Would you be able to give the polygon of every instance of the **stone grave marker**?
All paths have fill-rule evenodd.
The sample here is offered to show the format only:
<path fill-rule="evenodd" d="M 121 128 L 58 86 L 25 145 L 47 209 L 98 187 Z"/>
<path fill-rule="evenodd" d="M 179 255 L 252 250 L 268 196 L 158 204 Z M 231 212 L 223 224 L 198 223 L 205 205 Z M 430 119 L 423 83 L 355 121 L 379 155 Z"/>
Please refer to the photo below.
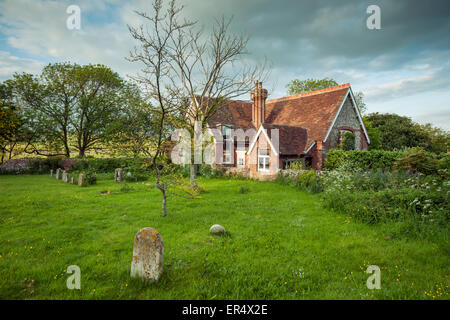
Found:
<path fill-rule="evenodd" d="M 63 170 L 62 175 L 62 181 L 67 183 L 68 181 L 68 172 L 65 170 Z"/>
<path fill-rule="evenodd" d="M 78 182 L 78 186 L 83 187 L 81 186 L 85 186 L 84 179 L 84 174 L 80 173 L 79 175 Z"/>
<path fill-rule="evenodd" d="M 123 169 L 121 168 L 116 168 L 115 171 L 115 182 L 122 182 L 123 178 Z"/>
<path fill-rule="evenodd" d="M 155 229 L 148 227 L 140 230 L 136 235 L 134 240 L 133 255 L 131 266 L 131 278 L 139 278 L 149 282 L 149 283 L 156 282 L 159 280 L 163 272 L 163 266 L 164 244 L 160 233 Z"/>

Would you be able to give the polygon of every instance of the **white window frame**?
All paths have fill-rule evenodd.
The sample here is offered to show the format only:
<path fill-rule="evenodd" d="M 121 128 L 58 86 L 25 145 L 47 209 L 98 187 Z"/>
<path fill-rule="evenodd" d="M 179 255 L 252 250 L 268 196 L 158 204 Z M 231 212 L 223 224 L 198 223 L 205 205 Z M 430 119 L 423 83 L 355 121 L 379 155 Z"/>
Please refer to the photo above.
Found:
<path fill-rule="evenodd" d="M 245 168 L 245 150 L 243 151 L 236 151 L 237 157 L 237 167 L 240 168 Z M 239 163 L 239 160 L 242 160 L 242 164 Z"/>
<path fill-rule="evenodd" d="M 258 161 L 257 165 L 258 171 L 266 172 L 269 171 L 270 167 L 270 159 L 269 150 L 267 149 L 258 149 Z M 266 150 L 267 152 L 267 154 L 265 155 L 261 155 L 260 152 L 262 150 Z M 260 160 L 263 160 L 262 165 L 263 163 L 263 168 L 260 168 Z M 266 159 L 268 160 L 266 165 Z"/>
<path fill-rule="evenodd" d="M 232 162 L 231 151 L 228 150 L 224 150 L 223 153 L 223 164 L 231 164 Z"/>
<path fill-rule="evenodd" d="M 232 133 L 232 125 L 224 124 L 222 124 L 222 132 L 223 142 L 225 146 L 229 146 L 227 145 L 234 143 Z M 223 164 L 232 164 L 233 162 L 231 151 L 232 150 L 228 150 L 225 148 L 223 151 Z M 227 130 L 228 135 L 224 135 L 225 127 L 229 130 Z"/>

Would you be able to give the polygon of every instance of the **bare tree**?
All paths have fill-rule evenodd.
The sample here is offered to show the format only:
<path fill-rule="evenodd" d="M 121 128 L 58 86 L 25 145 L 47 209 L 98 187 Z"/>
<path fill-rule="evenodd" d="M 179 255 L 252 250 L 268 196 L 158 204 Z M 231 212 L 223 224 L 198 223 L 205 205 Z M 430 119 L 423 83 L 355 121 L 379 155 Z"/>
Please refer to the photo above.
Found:
<path fill-rule="evenodd" d="M 230 34 L 231 19 L 222 18 L 216 20 L 210 34 L 205 35 L 203 30 L 197 31 L 193 27 L 178 29 L 171 37 L 171 66 L 180 84 L 180 90 L 184 96 L 189 98 L 190 103 L 180 105 L 182 117 L 180 125 L 188 130 L 192 136 L 191 149 L 190 180 L 193 189 L 197 189 L 196 175 L 198 164 L 194 162 L 195 148 L 195 135 L 203 134 L 210 119 L 220 108 L 224 107 L 226 100 L 238 97 L 248 93 L 252 88 L 255 79 L 263 80 L 266 76 L 265 63 L 259 66 L 250 66 L 244 63 L 244 57 L 247 53 L 246 49 L 249 38 L 241 35 Z M 201 131 L 196 130 L 196 122 L 201 124 Z"/>
<path fill-rule="evenodd" d="M 144 12 L 134 11 L 149 24 L 136 27 L 128 26 L 131 35 L 139 44 L 130 54 L 129 61 L 142 63 L 141 73 L 132 77 L 142 89 L 145 97 L 153 108 L 156 120 L 155 133 L 151 142 L 152 146 L 151 150 L 147 150 L 147 155 L 150 157 L 155 174 L 156 181 L 155 186 L 161 191 L 163 199 L 162 203 L 163 215 L 167 215 L 167 194 L 169 189 L 174 186 L 174 179 L 164 180 L 167 170 L 167 163 L 164 158 L 164 153 L 167 147 L 169 133 L 166 129 L 171 116 L 178 109 L 180 104 L 184 103 L 174 77 L 172 56 L 174 51 L 171 46 L 172 40 L 178 31 L 191 27 L 194 22 L 187 21 L 179 22 L 179 17 L 182 7 L 177 7 L 175 1 L 171 1 L 165 10 L 162 0 L 154 0 L 153 5 L 153 12 L 151 16 Z"/>
<path fill-rule="evenodd" d="M 154 0 L 152 14 L 136 11 L 148 24 L 137 27 L 128 26 L 131 36 L 140 43 L 130 54 L 130 61 L 142 63 L 143 67 L 140 74 L 132 77 L 144 91 L 146 97 L 155 110 L 159 120 L 155 136 L 151 156 L 156 177 L 156 187 L 162 192 L 164 213 L 166 205 L 166 185 L 161 182 L 161 173 L 157 167 L 170 134 L 165 129 L 169 121 L 178 127 L 187 129 L 191 134 L 191 167 L 190 181 L 193 192 L 198 192 L 196 174 L 198 164 L 194 163 L 195 146 L 196 123 L 201 122 L 202 132 L 206 129 L 206 125 L 214 113 L 223 106 L 226 99 L 237 97 L 249 92 L 253 85 L 253 79 L 263 79 L 264 67 L 247 67 L 242 61 L 249 38 L 243 36 L 230 34 L 229 29 L 231 21 L 224 18 L 215 21 L 211 34 L 205 35 L 203 31 L 195 28 L 196 22 L 186 20 L 180 21 L 181 6 L 177 6 L 175 0 L 171 0 L 165 8 L 163 0 Z"/>

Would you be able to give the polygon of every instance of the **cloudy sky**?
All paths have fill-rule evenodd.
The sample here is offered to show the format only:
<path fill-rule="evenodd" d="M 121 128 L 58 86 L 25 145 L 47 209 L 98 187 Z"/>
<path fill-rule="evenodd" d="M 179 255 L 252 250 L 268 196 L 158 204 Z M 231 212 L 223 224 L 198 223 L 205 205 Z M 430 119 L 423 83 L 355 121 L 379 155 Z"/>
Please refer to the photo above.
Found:
<path fill-rule="evenodd" d="M 354 91 L 364 92 L 369 112 L 390 112 L 408 116 L 421 123 L 429 122 L 450 131 L 450 0 L 415 1 L 411 0 L 277 0 L 179 0 L 185 6 L 184 15 L 195 20 L 207 30 L 216 16 L 233 16 L 232 32 L 250 35 L 248 59 L 258 63 L 266 59 L 271 63 L 271 75 L 263 85 L 270 91 L 270 98 L 277 98 L 286 95 L 286 84 L 292 79 L 319 78 L 330 77 L 341 83 L 350 82 Z M 63 61 L 105 64 L 125 77 L 138 71 L 138 67 L 125 59 L 134 44 L 127 30 L 127 24 L 136 25 L 140 22 L 133 10 L 150 11 L 150 0 L 57 0 L 0 0 L 0 81 L 8 79 L 15 72 L 39 73 L 45 64 Z M 366 27 L 367 7 L 374 4 L 381 8 L 381 30 L 370 30 Z M 69 30 L 66 26 L 67 15 L 66 10 L 69 5 L 78 5 L 81 10 L 81 30 Z"/>

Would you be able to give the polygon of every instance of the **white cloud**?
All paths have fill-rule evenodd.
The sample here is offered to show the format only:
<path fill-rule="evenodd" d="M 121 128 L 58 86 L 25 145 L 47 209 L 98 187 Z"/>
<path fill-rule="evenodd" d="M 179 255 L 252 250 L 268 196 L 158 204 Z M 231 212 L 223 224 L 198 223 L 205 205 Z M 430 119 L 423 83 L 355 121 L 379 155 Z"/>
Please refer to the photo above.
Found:
<path fill-rule="evenodd" d="M 381 101 L 414 95 L 426 92 L 445 91 L 450 91 L 450 80 L 448 77 L 448 73 L 450 72 L 450 68 L 439 68 L 441 69 L 430 71 L 417 73 L 416 75 L 398 80 L 369 87 L 365 94 L 368 100 L 375 101 Z"/>
<path fill-rule="evenodd" d="M 133 45 L 125 23 L 118 21 L 101 24 L 96 24 L 83 17 L 88 14 L 94 15 L 100 10 L 105 10 L 105 3 L 98 1 L 93 2 L 83 1 L 79 4 L 81 9 L 81 30 L 67 30 L 66 21 L 68 15 L 65 10 L 70 3 L 69 1 L 33 1 L 29 2 L 21 1 L 8 1 L 0 3 L 0 25 L 9 27 L 2 27 L 1 32 L 7 36 L 8 45 L 15 49 L 21 50 L 29 55 L 39 57 L 44 61 L 52 60 L 76 62 L 81 64 L 92 63 L 100 63 L 111 67 L 123 75 L 135 72 L 136 67 L 125 59 Z M 121 12 L 128 11 L 129 8 L 116 7 L 115 9 Z"/>
<path fill-rule="evenodd" d="M 0 51 L 0 80 L 5 80 L 11 77 L 12 74 L 17 73 L 25 72 L 32 73 L 39 73 L 44 65 L 44 63 L 40 61 L 35 60 L 26 58 L 22 58 L 15 56 L 11 55 L 7 52 L 3 51 Z"/>

